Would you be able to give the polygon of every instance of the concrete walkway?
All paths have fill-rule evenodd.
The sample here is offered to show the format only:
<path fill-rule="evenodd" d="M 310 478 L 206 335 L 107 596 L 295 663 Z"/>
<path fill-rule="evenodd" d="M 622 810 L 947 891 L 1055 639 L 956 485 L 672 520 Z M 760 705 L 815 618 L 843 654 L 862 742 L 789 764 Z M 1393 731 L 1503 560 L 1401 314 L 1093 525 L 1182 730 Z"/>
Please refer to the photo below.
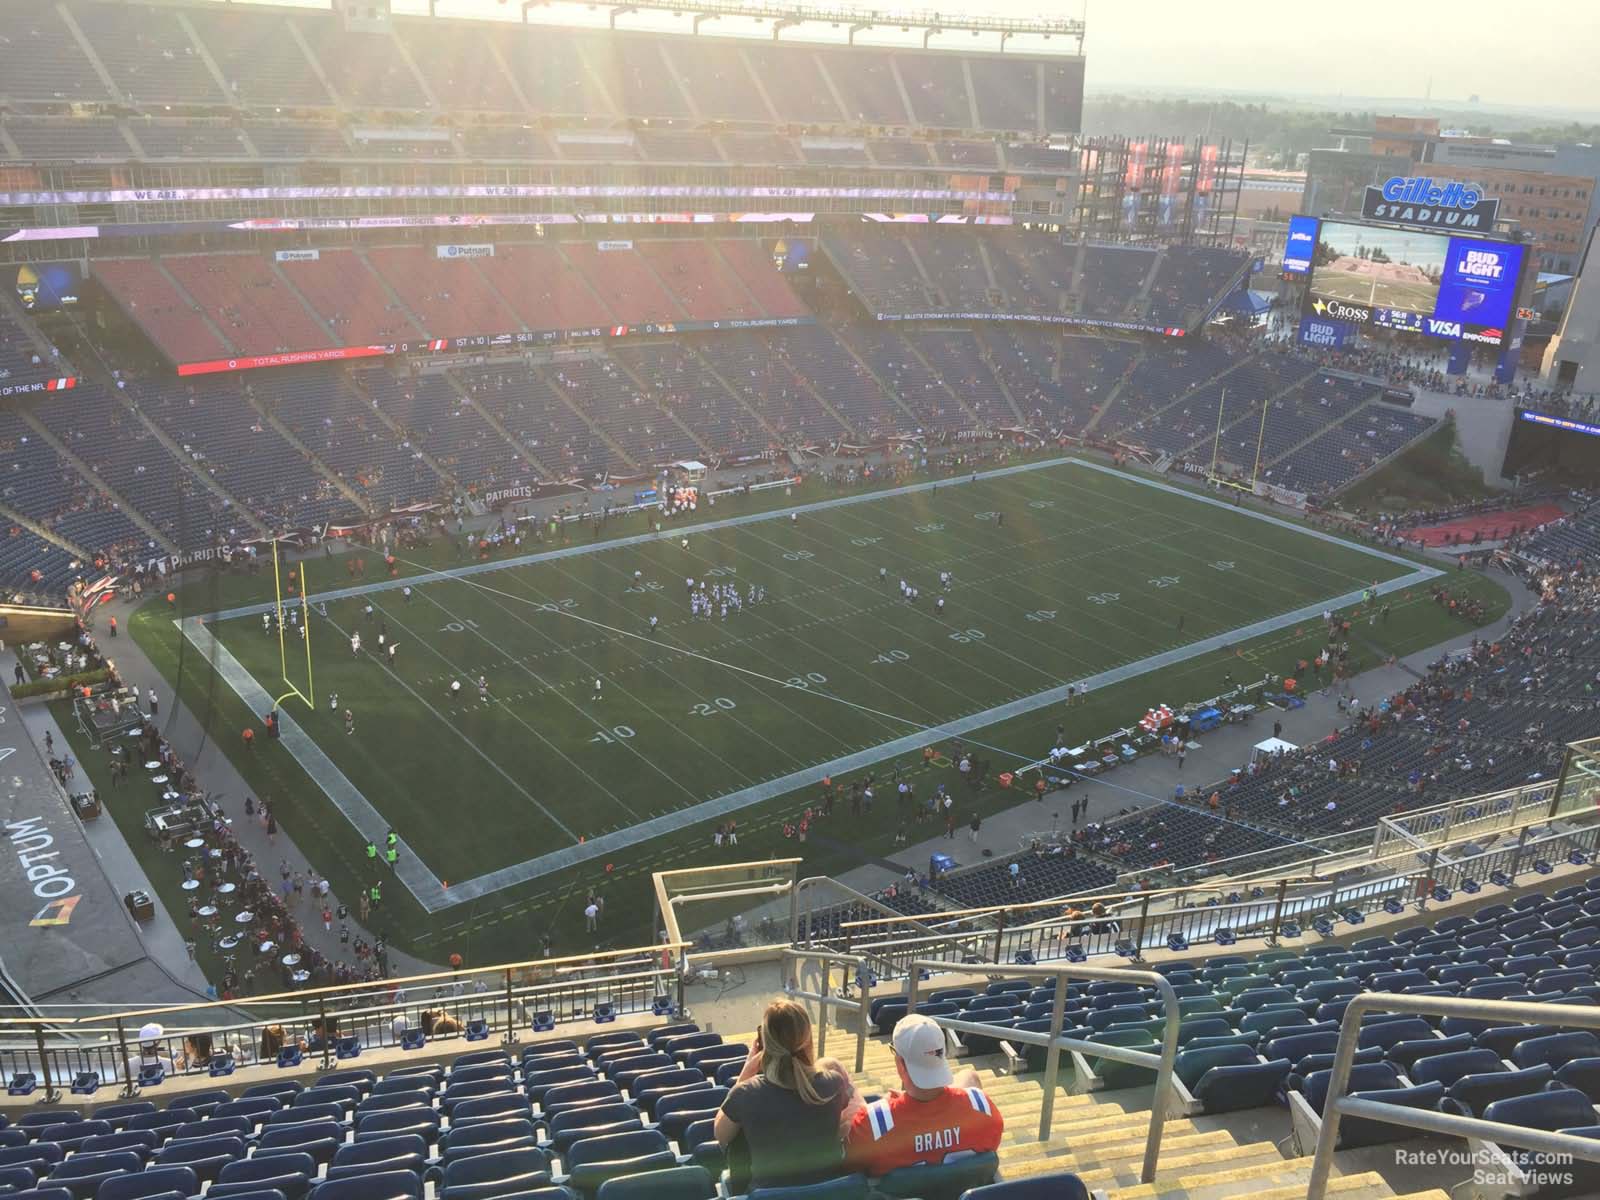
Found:
<path fill-rule="evenodd" d="M 158 901 L 154 920 L 134 923 L 146 953 L 170 982 L 170 991 L 142 998 L 145 1003 L 158 1004 L 209 1000 L 208 983 L 196 962 L 188 955 L 186 935 Z M 80 823 L 84 836 L 98 859 L 117 900 L 138 889 L 155 896 L 153 887 L 114 819 L 105 814 L 99 819 Z M 18 703 L 15 711 L 29 737 L 43 754 L 45 735 L 50 733 L 60 753 L 69 743 L 46 703 Z M 13 650 L 0 651 L 0 672 L 10 679 L 18 658 Z M 73 1002 L 96 1003 L 98 996 L 92 984 L 74 990 Z"/>
<path fill-rule="evenodd" d="M 125 630 L 134 605 L 120 600 L 93 610 L 100 619 L 91 628 L 125 681 L 146 696 L 153 687 L 160 707 L 155 723 L 207 792 L 223 798 L 220 805 L 239 844 L 250 852 L 263 875 L 275 884 L 281 861 L 309 878 L 315 872 L 306 857 L 280 827 L 272 841 L 261 821 L 244 815 L 244 798 L 254 793 L 214 738 L 207 737 L 201 725 L 131 635 L 106 641 L 105 617 L 115 614 Z M 309 898 L 291 907 L 307 942 L 333 961 L 356 962 L 351 946 L 341 945 L 337 918 L 332 932 L 323 930 L 319 906 L 311 902 Z M 443 969 L 390 946 L 390 976 L 410 975 Z M 371 944 L 377 936 L 356 921 L 357 897 L 346 898 L 352 944 L 358 935 Z M 160 961 L 170 970 L 195 969 L 179 936 L 175 963 L 165 951 Z M 126 866 L 143 873 L 114 823 L 106 821 L 107 832 L 121 841 Z M 337 911 L 341 897 L 330 891 L 328 904 Z M 36 715 L 50 722 L 49 712 L 41 708 Z M 171 914 L 160 913 L 160 919 L 171 922 Z M 42 742 L 43 725 L 35 736 Z"/>

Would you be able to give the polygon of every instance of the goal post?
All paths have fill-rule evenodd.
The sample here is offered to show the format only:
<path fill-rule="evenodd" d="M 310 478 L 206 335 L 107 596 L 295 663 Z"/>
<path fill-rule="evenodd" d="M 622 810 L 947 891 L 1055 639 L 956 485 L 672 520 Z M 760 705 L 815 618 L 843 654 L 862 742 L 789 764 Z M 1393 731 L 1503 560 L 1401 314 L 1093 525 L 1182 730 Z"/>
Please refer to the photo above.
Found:
<path fill-rule="evenodd" d="M 1253 493 L 1259 477 L 1263 454 L 1265 429 L 1270 405 L 1270 397 L 1263 399 L 1256 446 L 1248 479 L 1245 475 L 1242 464 L 1235 465 L 1224 458 L 1221 449 L 1221 442 L 1226 394 L 1225 388 L 1219 400 L 1217 423 L 1214 436 L 1211 465 L 1207 475 L 1207 481 L 1214 486 L 1231 488 L 1246 493 Z M 1225 466 L 1233 469 L 1226 471 Z"/>
<path fill-rule="evenodd" d="M 280 708 L 290 697 L 299 698 L 308 708 L 315 709 L 309 610 L 305 560 L 301 561 L 296 569 L 290 571 L 291 588 L 297 586 L 297 593 L 293 590 L 286 594 L 278 541 L 274 540 L 272 546 L 275 599 L 274 604 L 280 655 L 280 675 L 286 691 L 275 700 L 275 707 Z M 298 608 L 298 626 L 304 653 L 304 688 L 291 674 L 289 664 L 292 657 L 298 671 L 300 651 L 292 649 L 289 639 L 288 624 L 291 614 Z"/>

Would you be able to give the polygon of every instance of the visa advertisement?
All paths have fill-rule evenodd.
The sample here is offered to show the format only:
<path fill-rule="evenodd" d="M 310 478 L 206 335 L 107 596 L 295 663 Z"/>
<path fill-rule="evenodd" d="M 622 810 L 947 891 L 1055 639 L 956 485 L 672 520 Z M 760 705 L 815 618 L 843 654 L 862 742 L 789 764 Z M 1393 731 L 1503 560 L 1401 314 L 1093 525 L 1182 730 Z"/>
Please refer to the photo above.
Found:
<path fill-rule="evenodd" d="M 1445 235 L 1421 230 L 1382 228 L 1338 221 L 1321 221 L 1315 237 L 1304 315 L 1357 327 L 1368 326 L 1454 341 L 1499 347 L 1506 343 L 1522 272 L 1525 248 L 1518 244 Z"/>
<path fill-rule="evenodd" d="M 1290 217 L 1286 245 L 1282 261 L 1282 271 L 1286 274 L 1305 274 L 1310 271 L 1317 238 L 1319 218 L 1299 215 Z"/>

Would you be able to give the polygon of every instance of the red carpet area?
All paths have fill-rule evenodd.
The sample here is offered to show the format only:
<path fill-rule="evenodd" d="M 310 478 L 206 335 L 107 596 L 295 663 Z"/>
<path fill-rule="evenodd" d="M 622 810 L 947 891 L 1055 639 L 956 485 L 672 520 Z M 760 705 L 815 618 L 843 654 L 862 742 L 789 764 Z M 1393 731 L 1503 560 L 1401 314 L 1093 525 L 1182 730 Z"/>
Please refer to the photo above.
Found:
<path fill-rule="evenodd" d="M 1407 537 L 1430 547 L 1472 543 L 1475 536 L 1481 535 L 1481 541 L 1499 541 L 1513 533 L 1529 529 L 1562 517 L 1565 511 L 1556 505 L 1546 504 L 1529 508 L 1472 515 L 1441 524 L 1416 528 L 1409 531 Z"/>

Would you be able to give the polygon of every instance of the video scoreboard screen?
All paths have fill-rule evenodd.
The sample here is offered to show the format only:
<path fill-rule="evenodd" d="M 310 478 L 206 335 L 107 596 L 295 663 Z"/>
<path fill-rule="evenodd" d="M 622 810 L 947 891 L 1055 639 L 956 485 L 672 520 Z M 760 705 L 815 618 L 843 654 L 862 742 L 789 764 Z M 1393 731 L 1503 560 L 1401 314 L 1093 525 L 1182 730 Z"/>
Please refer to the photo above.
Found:
<path fill-rule="evenodd" d="M 1506 344 L 1522 273 L 1525 247 L 1517 243 L 1332 220 L 1315 220 L 1314 235 L 1305 225 L 1315 219 L 1296 217 L 1291 224 L 1291 239 L 1298 232 L 1294 259 L 1309 259 L 1304 316 L 1322 322 L 1340 322 L 1354 330 L 1370 327 L 1498 347 Z M 1285 254 L 1285 271 L 1290 271 L 1291 255 Z"/>

